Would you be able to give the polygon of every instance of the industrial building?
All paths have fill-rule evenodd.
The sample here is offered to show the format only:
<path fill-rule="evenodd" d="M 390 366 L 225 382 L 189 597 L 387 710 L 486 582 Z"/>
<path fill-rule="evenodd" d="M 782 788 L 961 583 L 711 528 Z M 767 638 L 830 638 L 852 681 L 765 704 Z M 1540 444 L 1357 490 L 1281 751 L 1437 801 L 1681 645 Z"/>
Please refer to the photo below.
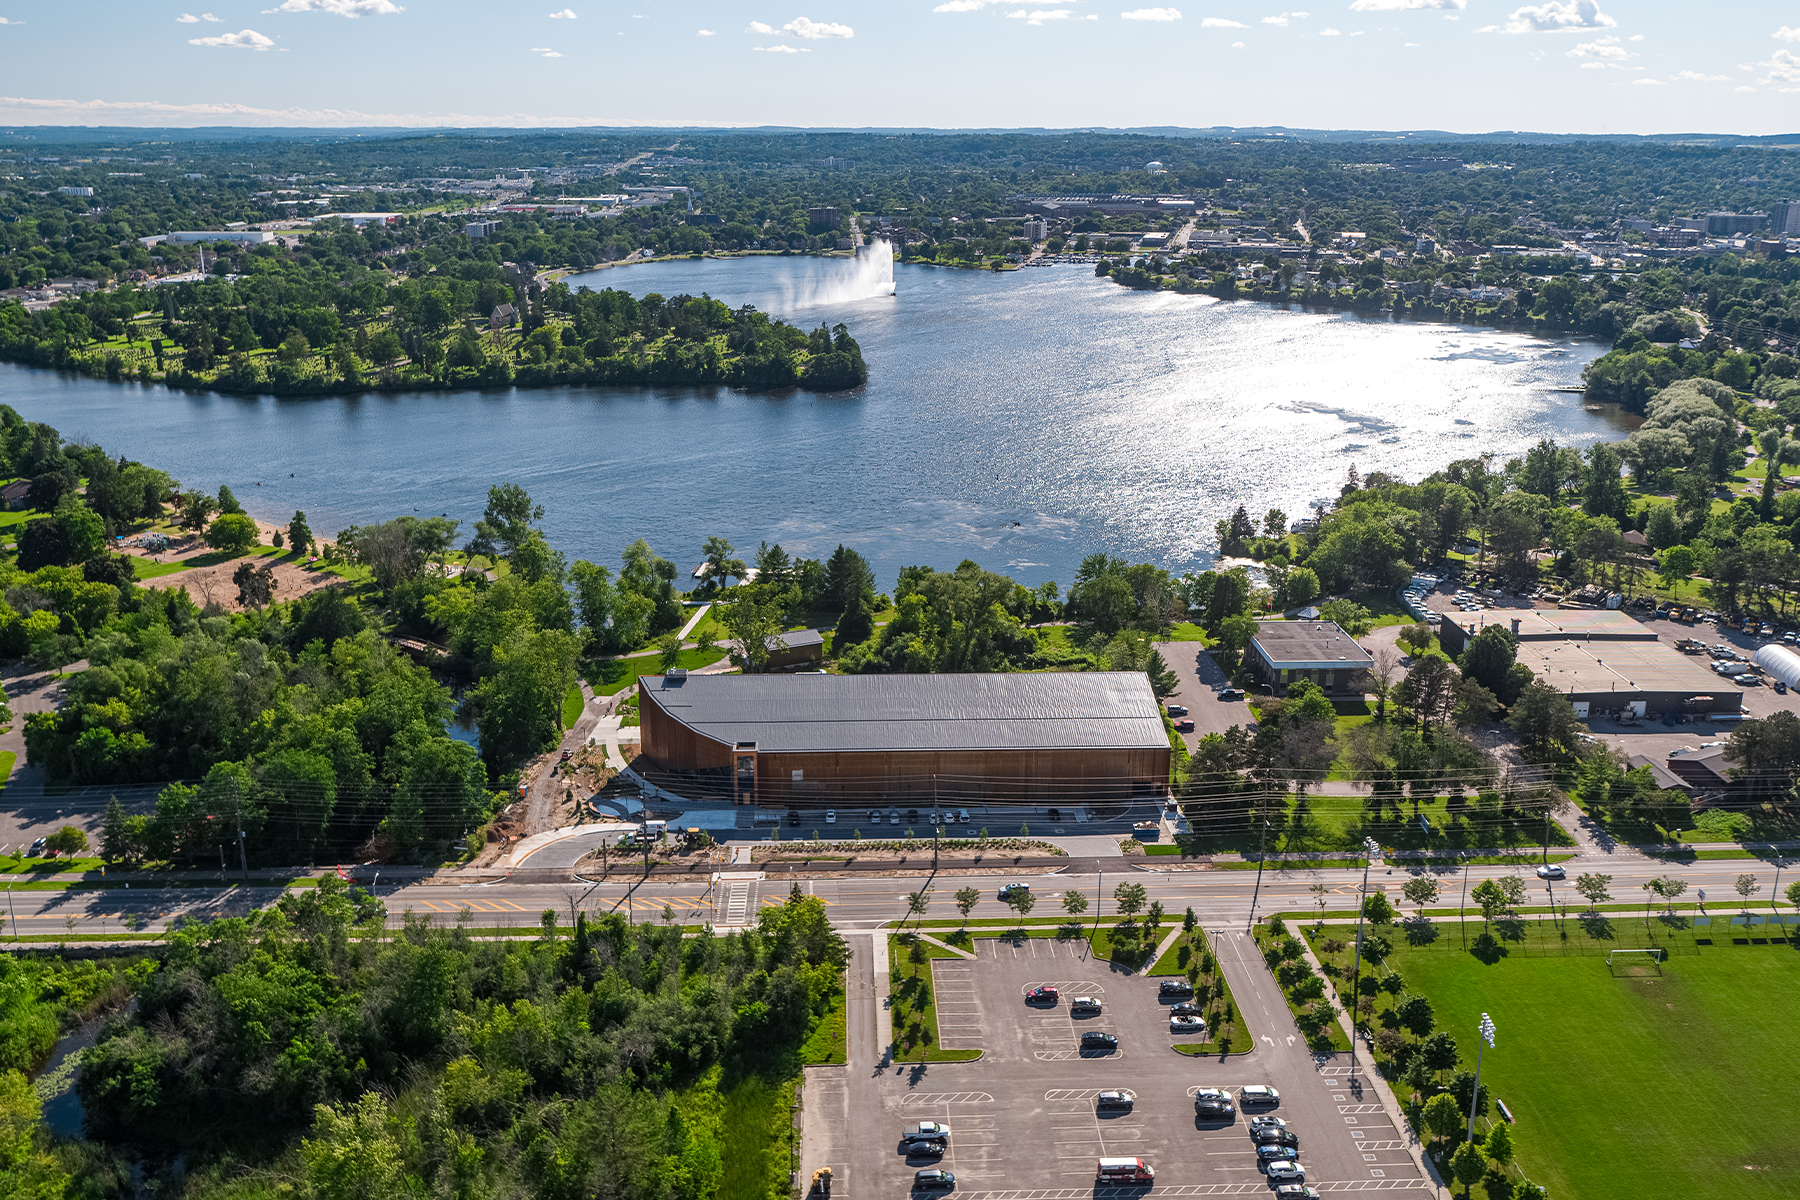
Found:
<path fill-rule="evenodd" d="M 1162 795 L 1167 787 L 1171 750 L 1160 706 L 1142 672 L 855 675 L 686 675 L 674 672 L 640 680 L 641 753 L 636 765 L 669 790 L 696 798 L 727 797 L 739 804 L 1064 804 Z"/>
<path fill-rule="evenodd" d="M 1440 642 L 1446 652 L 1459 655 L 1484 625 L 1499 623 L 1511 630 L 1517 640 L 1517 661 L 1530 668 L 1537 680 L 1566 694 L 1582 717 L 1603 712 L 1632 712 L 1639 716 L 1679 713 L 1740 712 L 1743 686 L 1708 670 L 1705 659 L 1684 655 L 1658 639 L 1656 632 L 1621 611 L 1602 609 L 1557 609 L 1447 614 L 1441 625 Z"/>
<path fill-rule="evenodd" d="M 1261 621 L 1244 660 L 1259 681 L 1270 686 L 1276 695 L 1284 694 L 1289 684 L 1303 680 L 1315 683 L 1328 694 L 1345 695 L 1362 693 L 1360 673 L 1372 664 L 1372 655 L 1337 625 L 1328 621 Z"/>

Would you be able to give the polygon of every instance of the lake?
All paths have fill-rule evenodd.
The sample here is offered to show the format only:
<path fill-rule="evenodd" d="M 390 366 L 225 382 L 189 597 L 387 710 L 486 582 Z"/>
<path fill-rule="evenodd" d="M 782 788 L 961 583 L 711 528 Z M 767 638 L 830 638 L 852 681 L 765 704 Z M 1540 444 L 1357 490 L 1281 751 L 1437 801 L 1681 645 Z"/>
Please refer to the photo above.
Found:
<path fill-rule="evenodd" d="M 121 385 L 0 363 L 0 398 L 28 417 L 170 471 L 188 487 L 230 486 L 253 515 L 284 522 L 299 507 L 319 534 L 408 513 L 479 518 L 490 483 L 519 482 L 546 508 L 545 533 L 567 555 L 615 565 L 620 549 L 640 535 L 687 572 L 708 535 L 725 535 L 747 556 L 763 539 L 820 558 L 841 542 L 868 554 L 885 590 L 906 564 L 952 567 L 966 557 L 1029 582 L 1070 582 L 1081 557 L 1098 550 L 1183 571 L 1209 563 L 1214 523 L 1241 502 L 1256 516 L 1273 505 L 1300 516 L 1311 501 L 1336 494 L 1350 465 L 1415 480 L 1455 458 L 1491 452 L 1504 462 L 1545 436 L 1580 447 L 1626 435 L 1619 413 L 1589 411 L 1571 388 L 1604 345 L 1455 326 L 1409 323 L 1125 289 L 1072 265 L 999 273 L 897 265 L 895 295 L 869 295 L 867 266 L 843 259 L 764 258 L 658 262 L 594 272 L 570 282 L 750 303 L 806 327 L 845 321 L 863 346 L 871 382 L 854 393 L 751 395 L 715 388 L 546 389 L 275 400 Z"/>

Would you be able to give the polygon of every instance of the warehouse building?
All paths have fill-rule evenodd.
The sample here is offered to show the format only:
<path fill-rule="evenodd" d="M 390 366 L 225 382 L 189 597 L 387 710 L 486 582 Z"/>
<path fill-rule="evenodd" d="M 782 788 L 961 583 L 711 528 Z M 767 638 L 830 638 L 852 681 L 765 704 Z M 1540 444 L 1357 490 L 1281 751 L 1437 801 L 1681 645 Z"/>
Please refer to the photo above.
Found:
<path fill-rule="evenodd" d="M 1499 623 L 1511 630 L 1518 641 L 1517 660 L 1531 669 L 1536 679 L 1568 695 L 1580 716 L 1629 711 L 1640 717 L 1674 713 L 1734 713 L 1742 710 L 1742 686 L 1707 669 L 1706 659 L 1684 655 L 1658 639 L 1655 632 L 1622 611 L 1601 609 L 1561 610 L 1518 610 L 1445 615 L 1439 638 L 1446 653 L 1459 654 L 1484 625 Z"/>
<path fill-rule="evenodd" d="M 1245 659 L 1253 674 L 1280 696 L 1292 682 L 1311 681 L 1330 695 L 1361 695 L 1363 685 L 1360 673 L 1372 664 L 1372 655 L 1334 623 L 1327 621 L 1260 621 Z"/>
<path fill-rule="evenodd" d="M 692 798 L 728 796 L 734 804 L 811 804 L 826 806 L 906 802 L 932 805 L 1081 803 L 1162 795 L 1167 788 L 1171 751 L 1160 706 L 1142 672 L 1023 673 L 918 675 L 684 675 L 678 672 L 640 680 L 641 769 L 656 773 L 660 785 Z"/>

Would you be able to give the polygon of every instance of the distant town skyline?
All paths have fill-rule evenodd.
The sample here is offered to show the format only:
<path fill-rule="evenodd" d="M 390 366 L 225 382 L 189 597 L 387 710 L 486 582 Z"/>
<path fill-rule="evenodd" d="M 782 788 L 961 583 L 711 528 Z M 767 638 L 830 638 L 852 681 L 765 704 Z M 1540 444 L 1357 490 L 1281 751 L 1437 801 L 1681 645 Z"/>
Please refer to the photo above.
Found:
<path fill-rule="evenodd" d="M 1076 0 L 829 0 L 775 9 L 764 3 L 518 0 L 503 6 L 464 0 L 215 0 L 199 10 L 155 0 L 0 0 L 0 123 L 15 125 L 482 126 L 1124 127 L 1216 125 L 1569 133 L 1800 133 L 1800 9 L 1772 0 L 1745 0 L 1724 11 L 1620 0 L 1324 0 L 1305 10 L 1232 0 L 1135 5 Z"/>

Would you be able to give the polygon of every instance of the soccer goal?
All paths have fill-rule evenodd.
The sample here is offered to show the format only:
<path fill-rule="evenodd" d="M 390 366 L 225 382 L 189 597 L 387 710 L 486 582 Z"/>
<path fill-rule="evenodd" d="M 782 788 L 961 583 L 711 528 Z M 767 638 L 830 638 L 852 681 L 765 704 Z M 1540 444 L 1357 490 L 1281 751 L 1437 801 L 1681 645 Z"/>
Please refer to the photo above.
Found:
<path fill-rule="evenodd" d="M 1666 954 L 1662 948 L 1616 949 L 1608 952 L 1607 963 L 1613 976 L 1619 978 L 1660 977 L 1663 973 L 1660 965 Z"/>

